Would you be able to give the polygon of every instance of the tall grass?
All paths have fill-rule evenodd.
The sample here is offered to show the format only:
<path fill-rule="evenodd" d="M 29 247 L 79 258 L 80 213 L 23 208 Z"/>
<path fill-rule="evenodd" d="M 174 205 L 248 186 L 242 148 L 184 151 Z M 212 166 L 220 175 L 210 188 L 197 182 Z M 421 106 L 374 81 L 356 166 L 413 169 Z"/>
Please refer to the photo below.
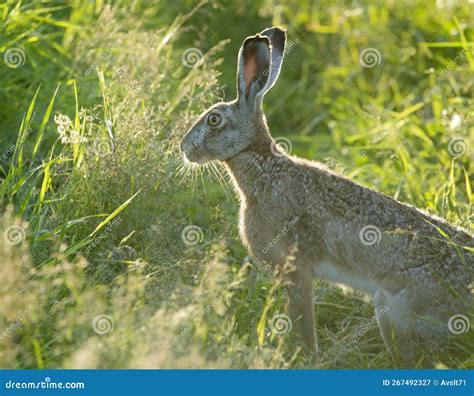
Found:
<path fill-rule="evenodd" d="M 274 320 L 288 311 L 281 278 L 248 256 L 239 241 L 236 228 L 238 204 L 221 168 L 183 170 L 177 145 L 183 133 L 207 105 L 234 94 L 236 52 L 243 38 L 273 23 L 285 26 L 295 45 L 289 53 L 279 82 L 267 97 L 265 106 L 274 136 L 284 136 L 290 140 L 292 153 L 321 160 L 345 174 L 394 197 L 436 213 L 468 229 L 472 228 L 472 161 L 474 129 L 472 107 L 472 31 L 466 23 L 473 6 L 454 2 L 442 9 L 424 6 L 424 2 L 384 2 L 385 8 L 347 2 L 254 2 L 243 12 L 238 2 L 228 2 L 225 8 L 208 3 L 186 2 L 170 6 L 140 2 L 70 2 L 5 3 L 1 9 L 3 26 L 1 50 L 17 47 L 25 51 L 25 64 L 16 68 L 2 67 L 1 145 L 3 154 L 1 168 L 0 274 L 0 366 L 5 367 L 184 367 L 289 368 L 313 366 L 309 357 L 303 353 L 296 330 L 282 333 L 274 325 Z M 335 368 L 392 367 L 373 320 L 373 308 L 364 295 L 318 281 L 315 285 L 315 306 L 323 355 L 316 367 Z M 472 368 L 473 332 L 454 338 L 446 353 L 431 352 L 425 358 L 438 366 Z M 372 68 L 361 65 L 360 53 L 367 48 L 377 49 L 381 62 Z M 182 56 L 188 48 L 198 48 L 204 57 L 194 65 L 184 64 Z M 189 243 L 182 233 L 192 225 L 198 239 Z"/>

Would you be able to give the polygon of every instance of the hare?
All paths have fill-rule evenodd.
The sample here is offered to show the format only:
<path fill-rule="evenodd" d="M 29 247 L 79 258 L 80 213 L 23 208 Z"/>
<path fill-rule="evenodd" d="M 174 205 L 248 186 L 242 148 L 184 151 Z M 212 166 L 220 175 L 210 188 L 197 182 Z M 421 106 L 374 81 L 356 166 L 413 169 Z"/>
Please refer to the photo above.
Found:
<path fill-rule="evenodd" d="M 282 265 L 292 256 L 294 270 L 290 275 L 291 285 L 288 290 L 292 317 L 298 319 L 303 341 L 314 353 L 318 352 L 316 336 L 313 297 L 313 278 L 317 277 L 363 291 L 372 296 L 381 336 L 393 359 L 403 365 L 411 365 L 420 340 L 435 340 L 449 334 L 450 319 L 465 315 L 472 301 L 472 287 L 474 267 L 474 238 L 467 231 L 449 224 L 445 221 L 352 181 L 327 169 L 322 164 L 288 155 L 272 140 L 262 108 L 263 97 L 275 83 L 279 75 L 285 51 L 286 31 L 273 27 L 245 39 L 238 55 L 237 98 L 230 102 L 216 104 L 201 114 L 181 141 L 180 147 L 186 161 L 201 164 L 214 160 L 222 161 L 231 178 L 240 200 L 240 236 L 252 255 L 273 266 Z"/>

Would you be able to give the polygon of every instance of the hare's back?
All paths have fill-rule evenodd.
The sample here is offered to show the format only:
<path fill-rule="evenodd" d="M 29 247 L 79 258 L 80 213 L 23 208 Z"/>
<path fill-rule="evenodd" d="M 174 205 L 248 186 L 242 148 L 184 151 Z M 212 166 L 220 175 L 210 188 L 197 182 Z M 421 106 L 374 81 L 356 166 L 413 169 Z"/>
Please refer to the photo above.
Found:
<path fill-rule="evenodd" d="M 311 170 L 314 190 L 308 197 L 309 205 L 315 217 L 326 226 L 326 239 L 335 251 L 329 253 L 346 256 L 338 258 L 349 261 L 367 261 L 359 265 L 371 272 L 375 271 L 382 277 L 390 273 L 404 276 L 439 277 L 456 284 L 465 284 L 472 281 L 472 275 L 474 268 L 474 237 L 465 230 L 451 225 L 442 219 L 368 188 L 362 186 L 346 178 L 329 172 L 316 166 Z"/>

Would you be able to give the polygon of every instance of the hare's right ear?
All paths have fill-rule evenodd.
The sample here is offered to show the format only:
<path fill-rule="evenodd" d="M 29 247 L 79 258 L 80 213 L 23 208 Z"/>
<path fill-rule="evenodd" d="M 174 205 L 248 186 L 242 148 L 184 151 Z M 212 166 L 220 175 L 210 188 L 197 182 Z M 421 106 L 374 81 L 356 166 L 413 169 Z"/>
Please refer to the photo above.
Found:
<path fill-rule="evenodd" d="M 265 89 L 265 92 L 273 87 L 279 75 L 281 69 L 285 51 L 286 35 L 286 31 L 278 27 L 273 27 L 265 30 L 260 33 L 261 36 L 265 36 L 269 38 L 271 46 L 271 66 L 269 71 L 270 75 L 267 85 Z"/>
<path fill-rule="evenodd" d="M 271 56 L 270 41 L 267 37 L 257 35 L 257 36 L 248 37 L 244 42 L 239 52 L 237 78 L 237 93 L 239 102 L 244 103 L 253 108 L 259 103 L 261 103 L 261 99 L 266 90 L 266 87 L 270 77 Z"/>

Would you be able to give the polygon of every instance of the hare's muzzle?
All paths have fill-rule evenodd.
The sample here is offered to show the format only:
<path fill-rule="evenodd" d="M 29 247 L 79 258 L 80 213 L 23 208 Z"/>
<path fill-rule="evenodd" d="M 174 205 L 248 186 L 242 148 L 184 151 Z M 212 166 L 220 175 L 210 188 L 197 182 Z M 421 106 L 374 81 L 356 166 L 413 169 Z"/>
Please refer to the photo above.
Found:
<path fill-rule="evenodd" d="M 180 143 L 180 150 L 185 160 L 186 161 L 200 164 L 201 163 L 206 162 L 202 160 L 196 140 L 191 137 L 189 131 L 182 139 Z"/>
<path fill-rule="evenodd" d="M 190 161 L 189 156 L 189 154 L 191 150 L 191 145 L 186 141 L 186 137 L 187 136 L 183 137 L 180 143 L 180 150 L 182 154 L 184 159 Z"/>

